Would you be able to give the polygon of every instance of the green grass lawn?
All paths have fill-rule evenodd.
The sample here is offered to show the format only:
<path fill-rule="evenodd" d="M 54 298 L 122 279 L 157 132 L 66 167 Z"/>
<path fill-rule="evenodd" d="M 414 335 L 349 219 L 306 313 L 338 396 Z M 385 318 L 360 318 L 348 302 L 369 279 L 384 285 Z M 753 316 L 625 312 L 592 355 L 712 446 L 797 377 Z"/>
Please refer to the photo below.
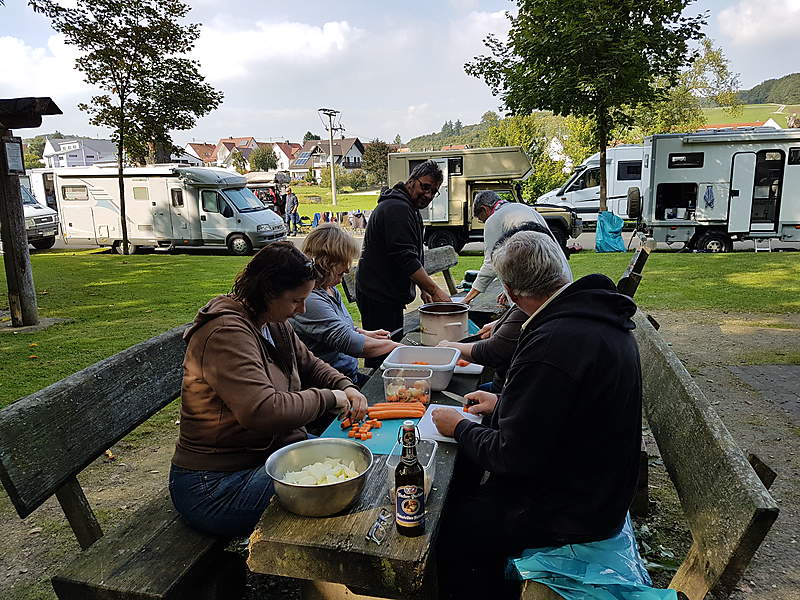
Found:
<path fill-rule="evenodd" d="M 192 319 L 199 308 L 215 295 L 229 291 L 233 279 L 247 258 L 205 254 L 146 254 L 123 257 L 96 250 L 55 250 L 34 253 L 32 262 L 41 316 L 72 319 L 37 333 L 0 333 L 0 407 L 141 341 Z M 737 253 L 714 255 L 703 254 L 657 253 L 650 258 L 636 300 L 646 309 L 688 310 L 693 309 L 775 313 L 800 312 L 800 257 L 794 253 Z M 618 279 L 632 254 L 599 254 L 584 252 L 573 256 L 570 262 L 576 277 L 597 271 Z M 478 269 L 481 256 L 464 256 L 453 270 L 456 281 L 462 280 L 465 269 Z M 0 276 L 0 305 L 7 310 L 5 275 Z M 349 307 L 357 317 L 356 307 Z"/>
<path fill-rule="evenodd" d="M 787 127 L 787 120 L 789 115 L 794 112 L 800 114 L 800 105 L 786 105 L 781 113 L 775 113 L 781 105 L 777 104 L 752 104 L 750 105 L 743 105 L 741 113 L 734 116 L 731 115 L 722 108 L 709 108 L 703 109 L 708 124 L 744 123 L 747 122 L 764 121 L 772 117 L 781 127 Z"/>
<path fill-rule="evenodd" d="M 370 210 L 375 208 L 377 201 L 377 190 L 354 193 L 350 192 L 338 192 L 337 197 L 337 206 L 332 205 L 332 196 L 330 188 L 324 188 L 320 186 L 312 186 L 296 185 L 292 188 L 300 203 L 298 210 L 301 216 L 313 217 L 314 213 L 329 212 L 342 212 L 356 210 Z M 321 203 L 312 203 L 310 197 L 317 196 L 321 197 Z"/>

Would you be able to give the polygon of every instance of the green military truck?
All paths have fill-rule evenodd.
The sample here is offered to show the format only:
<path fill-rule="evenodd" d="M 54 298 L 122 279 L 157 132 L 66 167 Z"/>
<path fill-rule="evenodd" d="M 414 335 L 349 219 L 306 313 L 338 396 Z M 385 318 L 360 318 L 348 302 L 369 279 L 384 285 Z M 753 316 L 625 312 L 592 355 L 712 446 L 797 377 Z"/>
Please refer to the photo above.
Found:
<path fill-rule="evenodd" d="M 390 182 L 405 181 L 415 166 L 427 160 L 432 160 L 440 166 L 444 175 L 440 193 L 427 208 L 421 211 L 425 225 L 425 243 L 430 248 L 449 245 L 459 252 L 468 241 L 481 241 L 483 237 L 483 223 L 472 216 L 471 205 L 475 195 L 484 190 L 493 190 L 506 200 L 522 203 L 520 183 L 532 173 L 532 164 L 521 147 L 498 147 L 452 150 L 390 153 L 388 157 L 388 177 Z M 537 204 L 533 206 L 545 219 L 554 235 L 569 257 L 566 245 L 569 238 L 578 236 L 582 231 L 581 221 L 573 210 L 559 206 Z"/>

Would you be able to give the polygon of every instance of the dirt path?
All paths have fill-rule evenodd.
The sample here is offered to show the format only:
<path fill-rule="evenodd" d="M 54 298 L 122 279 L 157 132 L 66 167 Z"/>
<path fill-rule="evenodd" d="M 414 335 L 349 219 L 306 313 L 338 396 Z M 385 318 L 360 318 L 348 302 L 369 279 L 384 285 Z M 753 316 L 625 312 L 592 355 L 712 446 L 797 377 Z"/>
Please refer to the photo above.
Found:
<path fill-rule="evenodd" d="M 800 596 L 800 412 L 792 411 L 791 395 L 761 393 L 743 381 L 730 367 L 750 363 L 785 362 L 786 357 L 800 356 L 800 315 L 750 314 L 654 311 L 654 315 L 661 324 L 661 332 L 690 371 L 744 451 L 755 452 L 780 474 L 771 490 L 781 509 L 780 517 L 753 562 L 732 600 L 798 600 Z M 0 598 L 7 600 L 50 600 L 55 598 L 48 577 L 79 550 L 54 498 L 24 521 L 18 518 L 4 492 L 0 492 L 0 518 L 3 524 L 0 539 Z M 178 426 L 170 426 L 133 442 L 125 440 L 113 448 L 116 460 L 100 459 L 79 477 L 105 529 L 128 517 L 152 494 L 164 487 Z M 657 513 L 647 522 L 663 531 L 674 529 L 673 540 L 683 535 L 668 502 L 659 499 L 669 495 L 668 485 L 655 460 L 652 483 Z M 298 597 L 296 583 L 276 578 L 254 578 L 250 584 L 259 594 L 280 600 Z"/>

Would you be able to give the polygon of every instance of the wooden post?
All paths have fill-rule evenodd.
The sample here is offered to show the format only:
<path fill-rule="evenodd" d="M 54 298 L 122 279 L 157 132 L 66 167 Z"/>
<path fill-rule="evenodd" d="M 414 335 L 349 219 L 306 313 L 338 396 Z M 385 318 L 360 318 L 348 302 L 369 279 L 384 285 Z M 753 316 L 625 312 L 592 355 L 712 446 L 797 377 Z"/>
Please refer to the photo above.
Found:
<path fill-rule="evenodd" d="M 7 279 L 8 297 L 13 327 L 35 325 L 39 323 L 39 318 L 27 239 L 22 201 L 20 195 L 18 173 L 10 172 L 6 145 L 19 144 L 21 140 L 12 136 L 12 130 L 0 127 L 0 237 L 3 245 L 5 270 Z"/>

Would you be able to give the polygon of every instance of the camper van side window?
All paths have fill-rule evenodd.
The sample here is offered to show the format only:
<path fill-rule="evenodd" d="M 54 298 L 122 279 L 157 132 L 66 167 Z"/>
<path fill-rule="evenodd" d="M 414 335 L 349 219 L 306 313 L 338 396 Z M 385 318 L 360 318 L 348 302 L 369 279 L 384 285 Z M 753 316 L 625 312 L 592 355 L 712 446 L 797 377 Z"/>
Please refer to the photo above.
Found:
<path fill-rule="evenodd" d="M 458 176 L 463 175 L 463 157 L 448 158 L 448 174 Z"/>
<path fill-rule="evenodd" d="M 690 153 L 670 153 L 668 159 L 668 168 L 702 168 L 704 163 L 704 153 L 700 152 L 694 152 Z"/>
<path fill-rule="evenodd" d="M 145 201 L 149 200 L 149 195 L 147 187 L 133 187 L 133 196 L 134 200 L 141 200 Z"/>
<path fill-rule="evenodd" d="M 790 148 L 788 156 L 788 165 L 800 165 L 800 148 Z"/>
<path fill-rule="evenodd" d="M 64 200 L 75 201 L 84 201 L 88 200 L 88 191 L 86 186 L 62 186 L 62 196 Z"/>
<path fill-rule="evenodd" d="M 172 189 L 171 192 L 172 207 L 183 207 L 184 205 L 183 199 L 182 190 L 178 189 Z"/>
<path fill-rule="evenodd" d="M 642 165 L 642 161 L 636 160 L 638 161 L 620 161 L 618 164 L 618 168 L 617 179 L 621 181 L 626 180 L 641 180 Z"/>
<path fill-rule="evenodd" d="M 218 213 L 220 212 L 218 200 L 218 195 L 216 191 L 210 190 L 203 190 L 201 194 L 203 211 L 207 213 Z"/>

